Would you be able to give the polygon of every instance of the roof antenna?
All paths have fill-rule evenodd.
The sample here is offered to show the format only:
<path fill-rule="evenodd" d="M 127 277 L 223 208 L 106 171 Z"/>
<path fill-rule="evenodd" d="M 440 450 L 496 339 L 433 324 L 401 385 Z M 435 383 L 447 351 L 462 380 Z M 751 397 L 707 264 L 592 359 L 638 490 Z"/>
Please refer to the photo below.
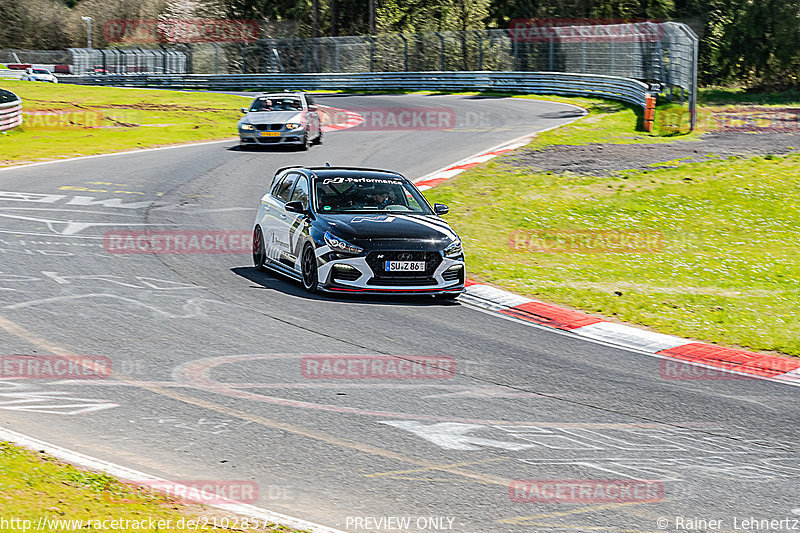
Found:
<path fill-rule="evenodd" d="M 326 162 L 325 165 L 325 167 L 329 167 L 331 166 L 329 162 Z"/>

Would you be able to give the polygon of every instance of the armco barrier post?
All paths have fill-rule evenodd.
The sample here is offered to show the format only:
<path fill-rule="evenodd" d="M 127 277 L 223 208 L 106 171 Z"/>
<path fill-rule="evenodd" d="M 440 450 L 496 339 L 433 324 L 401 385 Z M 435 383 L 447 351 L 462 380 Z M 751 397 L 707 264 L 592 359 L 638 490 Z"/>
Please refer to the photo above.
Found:
<path fill-rule="evenodd" d="M 654 121 L 655 109 L 656 98 L 647 93 L 646 98 L 646 104 L 644 114 L 644 128 L 646 132 L 651 132 L 653 128 Z"/>

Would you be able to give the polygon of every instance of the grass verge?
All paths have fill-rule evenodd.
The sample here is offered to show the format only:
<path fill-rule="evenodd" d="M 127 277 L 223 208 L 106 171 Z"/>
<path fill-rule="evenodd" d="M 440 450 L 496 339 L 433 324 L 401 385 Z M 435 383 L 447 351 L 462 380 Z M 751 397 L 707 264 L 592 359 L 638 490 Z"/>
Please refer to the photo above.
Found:
<path fill-rule="evenodd" d="M 261 522 L 243 527 L 241 519 L 201 505 L 189 505 L 173 500 L 158 492 L 122 482 L 105 474 L 79 470 L 42 453 L 35 453 L 0 441 L 0 506 L 3 521 L 0 526 L 3 531 L 44 530 L 63 530 L 164 531 L 228 531 L 299 532 L 280 526 Z"/>
<path fill-rule="evenodd" d="M 2 79 L 2 88 L 12 91 L 23 99 L 25 118 L 22 126 L 0 136 L 0 166 L 6 166 L 55 159 L 177 144 L 230 138 L 236 135 L 236 122 L 241 115 L 238 110 L 246 100 L 238 96 L 221 94 L 113 88 L 27 82 L 11 79 Z"/>
<path fill-rule="evenodd" d="M 800 356 L 800 323 L 795 319 L 800 302 L 800 264 L 796 259 L 800 251 L 800 155 L 721 159 L 699 163 L 681 163 L 678 168 L 630 170 L 605 177 L 534 172 L 510 164 L 513 153 L 470 170 L 426 193 L 430 200 L 451 205 L 450 221 L 463 238 L 471 276 L 513 291 L 649 327 L 665 333 L 758 350 Z M 593 107 L 585 119 L 538 136 L 527 148 L 594 143 L 652 143 L 670 139 L 633 131 L 632 109 L 607 103 Z M 627 234 L 628 244 L 609 244 L 610 237 Z M 634 241 L 645 236 L 656 237 L 643 248 Z M 696 139 L 699 132 L 680 139 Z"/>

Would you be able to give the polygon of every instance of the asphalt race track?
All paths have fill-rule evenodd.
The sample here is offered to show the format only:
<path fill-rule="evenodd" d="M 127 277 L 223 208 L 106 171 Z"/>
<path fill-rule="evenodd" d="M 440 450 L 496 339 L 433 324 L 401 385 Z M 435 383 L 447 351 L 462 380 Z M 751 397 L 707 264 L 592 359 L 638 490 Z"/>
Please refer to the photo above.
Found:
<path fill-rule="evenodd" d="M 253 270 L 249 254 L 118 254 L 104 249 L 105 233 L 146 229 L 250 232 L 258 201 L 276 168 L 292 164 L 373 166 L 394 169 L 414 178 L 524 134 L 570 122 L 579 115 L 573 107 L 552 103 L 492 98 L 417 96 L 320 96 L 320 103 L 345 109 L 449 108 L 459 120 L 454 130 L 346 130 L 326 134 L 325 143 L 306 152 L 283 150 L 238 151 L 235 141 L 10 169 L 0 174 L 0 354 L 108 356 L 114 372 L 110 378 L 78 380 L 9 379 L 0 381 L 0 425 L 102 459 L 172 480 L 250 480 L 258 484 L 258 506 L 348 531 L 399 530 L 367 526 L 366 518 L 410 517 L 410 531 L 506 532 L 647 531 L 679 530 L 675 517 L 724 520 L 722 531 L 734 531 L 734 518 L 797 519 L 799 464 L 796 387 L 747 378 L 677 379 L 665 372 L 662 360 L 518 323 L 464 304 L 436 302 L 428 298 L 327 298 L 307 295 L 297 283 Z M 300 370 L 305 355 L 452 356 L 457 374 L 443 379 L 317 379 Z M 657 494 L 594 500 L 582 493 L 569 502 L 523 501 L 508 485 L 515 480 L 581 480 L 596 486 L 654 480 Z"/>

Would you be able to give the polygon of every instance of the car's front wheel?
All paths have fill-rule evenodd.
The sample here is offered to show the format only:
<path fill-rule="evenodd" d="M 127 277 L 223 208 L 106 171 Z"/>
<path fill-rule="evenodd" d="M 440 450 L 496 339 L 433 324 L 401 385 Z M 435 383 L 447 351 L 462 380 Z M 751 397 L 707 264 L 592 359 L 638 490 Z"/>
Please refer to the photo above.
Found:
<path fill-rule="evenodd" d="M 257 226 L 254 231 L 253 236 L 252 252 L 254 265 L 256 270 L 263 271 L 265 270 L 266 256 L 266 249 L 263 234 L 261 228 Z"/>
<path fill-rule="evenodd" d="M 307 133 L 305 133 L 302 139 L 302 143 L 300 147 L 300 150 L 305 151 L 309 150 L 311 144 Z"/>
<path fill-rule="evenodd" d="M 318 278 L 317 259 L 313 248 L 309 243 L 304 248 L 301 262 L 303 287 L 308 291 L 313 293 L 317 291 L 319 284 Z"/>

